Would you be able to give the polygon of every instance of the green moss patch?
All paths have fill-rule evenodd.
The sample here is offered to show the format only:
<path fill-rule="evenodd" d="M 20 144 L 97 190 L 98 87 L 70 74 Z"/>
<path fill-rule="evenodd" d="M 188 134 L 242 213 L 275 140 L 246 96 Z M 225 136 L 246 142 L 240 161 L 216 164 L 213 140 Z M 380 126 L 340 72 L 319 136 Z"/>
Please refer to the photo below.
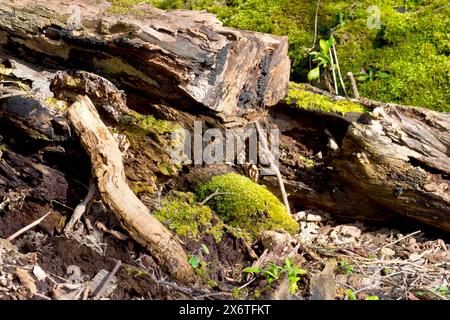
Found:
<path fill-rule="evenodd" d="M 222 194 L 217 195 L 210 199 L 207 204 L 229 225 L 246 231 L 252 236 L 257 236 L 262 230 L 284 230 L 292 233 L 297 232 L 299 228 L 297 224 L 288 213 L 286 209 L 280 201 L 265 187 L 255 183 L 248 178 L 234 173 L 227 174 L 213 177 L 210 181 L 199 188 L 198 195 L 199 199 L 203 200 L 217 190 Z"/>
<path fill-rule="evenodd" d="M 304 86 L 300 84 L 291 83 L 288 95 L 285 100 L 288 103 L 295 106 L 303 109 L 318 110 L 326 112 L 333 112 L 341 114 L 344 114 L 348 112 L 363 112 L 368 111 L 365 107 L 360 104 L 347 100 L 333 100 L 329 97 L 319 94 L 313 93 L 309 91 L 305 90 Z"/>
<path fill-rule="evenodd" d="M 322 1 L 318 13 L 318 31 L 316 45 L 317 49 L 319 39 L 327 39 L 333 33 L 337 41 L 336 47 L 343 76 L 351 71 L 355 74 L 371 69 L 389 74 L 387 78 L 375 78 L 358 82 L 359 93 L 365 97 L 381 101 L 425 107 L 440 111 L 450 112 L 450 33 L 450 7 L 447 0 L 366 0 L 354 1 L 335 0 Z M 313 45 L 316 7 L 317 1 L 305 0 L 232 0 L 228 1 L 206 0 L 148 0 L 146 1 L 162 9 L 182 9 L 206 10 L 215 14 L 226 26 L 281 35 L 287 35 L 289 39 L 289 56 L 292 62 L 292 80 L 299 82 L 307 82 L 307 74 L 311 67 L 309 53 Z M 380 14 L 380 28 L 368 28 L 370 6 L 377 6 Z M 124 3 L 134 3 L 140 0 L 112 0 Z M 344 78 L 348 90 L 351 84 Z"/>
<path fill-rule="evenodd" d="M 222 237 L 223 222 L 219 219 L 215 219 L 213 211 L 208 206 L 204 206 L 197 203 L 194 194 L 173 191 L 162 199 L 162 209 L 154 213 L 156 218 L 180 236 L 198 240 L 202 234 L 213 235 L 216 242 L 220 242 Z"/>

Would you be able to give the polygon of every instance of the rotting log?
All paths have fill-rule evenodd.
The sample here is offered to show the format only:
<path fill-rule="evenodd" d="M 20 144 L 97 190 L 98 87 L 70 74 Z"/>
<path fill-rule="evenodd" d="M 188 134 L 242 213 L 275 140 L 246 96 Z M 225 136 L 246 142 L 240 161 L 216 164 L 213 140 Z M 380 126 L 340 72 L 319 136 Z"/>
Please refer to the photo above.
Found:
<path fill-rule="evenodd" d="M 370 113 L 360 114 L 356 121 L 351 121 L 342 116 L 310 110 L 300 110 L 284 104 L 270 110 L 266 117 L 266 125 L 279 128 L 281 132 L 281 149 L 280 168 L 283 175 L 290 202 L 303 207 L 320 209 L 344 218 L 351 219 L 404 222 L 418 221 L 450 232 L 450 115 L 416 107 L 386 105 L 376 108 Z M 275 192 L 277 188 L 276 179 L 267 177 L 262 180 Z M 326 130 L 334 137 L 338 145 L 338 150 L 333 150 L 328 147 L 329 136 Z M 301 159 L 305 156 L 313 159 L 316 163 L 314 167 L 306 167 Z"/>
<path fill-rule="evenodd" d="M 80 11 L 80 24 L 72 30 L 68 3 L 56 0 L 46 1 L 45 7 L 30 0 L 21 0 L 12 2 L 1 1 L 0 6 L 0 47 L 14 55 L 45 67 L 81 69 L 94 72 L 107 78 L 123 89 L 145 94 L 149 97 L 173 102 L 178 106 L 190 106 L 199 104 L 225 117 L 240 115 L 252 110 L 274 105 L 286 95 L 288 87 L 290 64 L 287 54 L 287 37 L 275 36 L 259 33 L 225 28 L 213 15 L 201 12 L 178 11 L 167 12 L 144 5 L 130 9 L 130 13 L 117 15 L 105 11 L 95 2 L 87 0 L 76 1 Z"/>
<path fill-rule="evenodd" d="M 122 159 L 122 155 L 115 139 L 103 123 L 89 98 L 85 96 L 79 96 L 73 104 L 68 108 L 67 117 L 73 128 L 79 137 L 83 146 L 90 157 L 94 175 L 100 196 L 103 201 L 115 215 L 124 229 L 128 231 L 131 237 L 148 250 L 163 268 L 170 273 L 173 278 L 181 282 L 186 283 L 193 281 L 194 277 L 193 269 L 189 266 L 187 256 L 181 245 L 172 234 L 155 217 L 151 215 L 147 207 L 140 201 L 127 184 Z"/>

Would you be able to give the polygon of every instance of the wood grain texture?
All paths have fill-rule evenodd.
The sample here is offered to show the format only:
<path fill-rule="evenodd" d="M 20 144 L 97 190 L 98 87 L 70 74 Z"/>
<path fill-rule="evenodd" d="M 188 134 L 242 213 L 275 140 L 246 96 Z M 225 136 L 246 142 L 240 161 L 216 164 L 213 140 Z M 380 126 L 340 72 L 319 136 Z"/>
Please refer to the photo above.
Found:
<path fill-rule="evenodd" d="M 94 106 L 87 96 L 78 96 L 76 102 L 69 107 L 67 117 L 91 160 L 93 171 L 100 197 L 113 213 L 123 227 L 135 241 L 147 249 L 163 268 L 171 274 L 175 280 L 185 283 L 191 282 L 194 278 L 193 269 L 189 266 L 187 256 L 184 250 L 176 239 L 155 217 L 151 215 L 148 209 L 137 197 L 127 184 L 121 154 L 116 141 L 101 120 Z"/>
<path fill-rule="evenodd" d="M 146 6 L 131 10 L 128 14 L 115 15 L 101 10 L 96 2 L 80 0 L 72 3 L 81 7 L 81 27 L 77 30 L 69 30 L 67 23 L 69 16 L 69 4 L 54 0 L 46 1 L 45 7 L 28 0 L 10 2 L 4 0 L 0 4 L 0 45 L 3 49 L 37 64 L 58 68 L 84 69 L 106 77 L 121 88 L 140 92 L 149 96 L 182 105 L 200 104 L 214 112 L 227 116 L 240 115 L 253 110 L 275 105 L 287 94 L 290 64 L 287 54 L 287 37 L 224 28 L 213 15 L 200 12 L 179 11 L 167 12 Z"/>

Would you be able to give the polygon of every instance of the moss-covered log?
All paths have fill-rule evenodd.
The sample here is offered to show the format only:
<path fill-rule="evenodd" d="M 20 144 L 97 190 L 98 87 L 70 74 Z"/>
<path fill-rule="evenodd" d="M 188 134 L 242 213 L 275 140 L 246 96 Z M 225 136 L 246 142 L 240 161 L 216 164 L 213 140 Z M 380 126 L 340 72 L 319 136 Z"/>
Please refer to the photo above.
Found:
<path fill-rule="evenodd" d="M 119 15 L 107 12 L 88 0 L 78 1 L 79 11 L 58 0 L 47 1 L 44 6 L 36 5 L 34 1 L 23 0 L 0 3 L 0 47 L 31 62 L 50 67 L 84 69 L 105 76 L 121 88 L 147 95 L 153 99 L 162 99 L 182 106 L 199 104 L 225 116 L 241 115 L 249 110 L 275 105 L 287 93 L 290 63 L 287 54 L 287 38 L 225 28 L 213 15 L 181 11 L 170 13 L 150 7 L 141 7 Z"/>

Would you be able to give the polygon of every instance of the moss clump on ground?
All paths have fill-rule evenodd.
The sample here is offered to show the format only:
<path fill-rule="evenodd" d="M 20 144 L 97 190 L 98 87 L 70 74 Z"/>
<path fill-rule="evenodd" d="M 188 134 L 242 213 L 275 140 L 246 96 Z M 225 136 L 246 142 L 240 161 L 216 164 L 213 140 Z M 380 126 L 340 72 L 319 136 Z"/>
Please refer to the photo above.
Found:
<path fill-rule="evenodd" d="M 280 201 L 264 186 L 259 185 L 255 183 L 248 178 L 234 173 L 231 173 L 214 177 L 207 183 L 201 186 L 198 191 L 198 196 L 201 201 L 216 191 L 223 194 L 216 195 L 206 203 L 231 227 L 236 227 L 248 232 L 251 236 L 256 237 L 262 230 L 284 230 L 292 233 L 297 232 L 299 228 L 297 224 L 288 213 L 286 209 Z"/>
<path fill-rule="evenodd" d="M 221 241 L 223 228 L 223 222 L 219 219 L 215 219 L 213 211 L 208 206 L 204 206 L 196 202 L 194 194 L 173 191 L 163 198 L 161 203 L 162 209 L 154 213 L 156 218 L 166 225 L 177 234 L 183 237 L 194 239 L 198 239 L 201 234 L 212 234 L 217 243 Z"/>
<path fill-rule="evenodd" d="M 348 112 L 363 112 L 367 111 L 365 107 L 360 104 L 347 100 L 333 100 L 329 97 L 319 94 L 313 93 L 307 90 L 300 84 L 291 83 L 290 86 L 288 95 L 285 100 L 288 103 L 296 106 L 303 109 L 318 110 L 326 112 L 333 112 L 341 114 L 344 114 Z"/>

